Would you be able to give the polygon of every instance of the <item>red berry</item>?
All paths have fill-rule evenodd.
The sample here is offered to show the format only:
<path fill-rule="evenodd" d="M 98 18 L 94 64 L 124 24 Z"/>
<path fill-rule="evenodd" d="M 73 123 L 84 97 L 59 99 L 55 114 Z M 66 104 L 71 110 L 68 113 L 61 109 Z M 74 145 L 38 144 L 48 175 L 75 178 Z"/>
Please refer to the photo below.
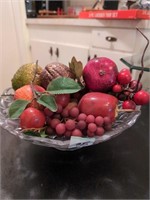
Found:
<path fill-rule="evenodd" d="M 76 107 L 74 107 L 69 110 L 69 115 L 74 118 L 78 117 L 79 113 L 79 109 Z"/>
<path fill-rule="evenodd" d="M 63 110 L 63 108 L 61 104 L 57 104 L 57 109 L 56 113 L 61 113 Z"/>
<path fill-rule="evenodd" d="M 89 132 L 91 131 L 87 130 L 87 136 L 90 137 L 94 137 L 95 135 L 95 133 L 93 132 Z"/>
<path fill-rule="evenodd" d="M 82 132 L 78 129 L 74 129 L 72 132 L 72 136 L 75 136 L 82 137 Z"/>
<path fill-rule="evenodd" d="M 148 104 L 150 100 L 150 96 L 149 93 L 143 90 L 139 90 L 141 91 L 136 92 L 133 97 L 134 102 L 138 105 L 143 105 Z"/>
<path fill-rule="evenodd" d="M 45 115 L 50 117 L 55 113 L 53 112 L 49 109 L 46 107 L 44 110 Z"/>
<path fill-rule="evenodd" d="M 114 93 L 115 92 L 116 93 L 120 93 L 122 90 L 122 86 L 119 84 L 115 84 L 112 89 Z"/>
<path fill-rule="evenodd" d="M 136 80 L 132 80 L 129 85 L 130 88 L 134 90 L 135 88 L 136 90 L 137 84 L 138 81 Z M 142 89 L 142 84 L 143 83 L 139 82 L 137 90 L 138 91 Z"/>
<path fill-rule="evenodd" d="M 102 136 L 103 135 L 105 131 L 103 127 L 97 127 L 96 133 L 95 134 L 99 136 Z"/>
<path fill-rule="evenodd" d="M 63 107 L 67 106 L 70 101 L 70 94 L 59 94 L 55 96 L 56 103 L 62 105 L 62 107 Z"/>
<path fill-rule="evenodd" d="M 50 120 L 50 126 L 53 128 L 55 128 L 58 123 L 59 125 L 60 121 L 60 120 L 56 118 L 52 118 L 54 119 Z"/>
<path fill-rule="evenodd" d="M 122 108 L 125 109 L 131 109 L 135 110 L 136 106 L 135 102 L 131 100 L 125 100 L 122 104 Z"/>
<path fill-rule="evenodd" d="M 129 70 L 125 68 L 123 69 L 118 73 L 117 78 L 118 82 L 122 85 L 124 85 L 129 84 L 132 78 L 130 71 L 131 70 Z"/>
<path fill-rule="evenodd" d="M 76 125 L 74 120 L 70 119 L 68 119 L 65 124 L 67 130 L 71 130 L 75 129 L 75 127 Z"/>
<path fill-rule="evenodd" d="M 65 124 L 64 123 L 61 123 L 57 124 L 55 129 L 58 136 L 59 135 L 60 136 L 64 134 L 66 130 Z"/>
<path fill-rule="evenodd" d="M 83 120 L 81 120 L 77 122 L 77 128 L 81 130 L 84 130 L 86 127 L 86 122 Z"/>
<path fill-rule="evenodd" d="M 95 123 L 89 123 L 88 125 L 88 129 L 89 131 L 94 133 L 96 131 L 97 127 Z"/>
<path fill-rule="evenodd" d="M 86 118 L 86 122 L 89 123 L 94 123 L 95 119 L 95 117 L 94 116 L 90 114 L 90 116 L 89 114 Z"/>
<path fill-rule="evenodd" d="M 87 115 L 83 113 L 81 113 L 79 114 L 77 120 L 78 118 L 78 121 L 82 120 L 86 120 Z"/>
<path fill-rule="evenodd" d="M 95 124 L 98 126 L 102 126 L 104 122 L 104 118 L 101 116 L 97 116 L 95 119 Z"/>

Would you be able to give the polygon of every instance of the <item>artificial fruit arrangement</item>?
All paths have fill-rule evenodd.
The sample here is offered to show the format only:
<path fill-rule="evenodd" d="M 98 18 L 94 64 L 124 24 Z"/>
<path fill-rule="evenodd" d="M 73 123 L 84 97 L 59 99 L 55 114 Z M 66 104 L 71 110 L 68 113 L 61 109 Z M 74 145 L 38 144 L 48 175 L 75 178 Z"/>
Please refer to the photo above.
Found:
<path fill-rule="evenodd" d="M 38 73 L 39 82 L 35 82 L 37 75 L 38 67 L 39 67 L 37 62 L 34 66 L 34 75 L 23 85 L 17 85 L 17 80 L 18 75 L 20 81 L 21 77 L 17 74 L 20 69 L 17 71 L 12 80 L 12 87 L 14 88 L 13 101 L 9 108 L 9 117 L 13 119 L 19 118 L 19 125 L 25 134 L 50 138 L 63 139 L 70 139 L 71 136 L 86 137 L 103 136 L 106 132 L 111 130 L 118 116 L 118 112 L 136 112 L 137 105 L 141 106 L 149 103 L 150 97 L 149 93 L 142 89 L 142 83 L 140 82 L 143 72 L 143 55 L 141 61 L 142 65 L 138 80 L 133 80 L 132 75 L 129 69 L 125 68 L 119 71 L 115 62 L 107 57 L 100 57 L 91 59 L 84 67 L 80 61 L 77 61 L 75 57 L 73 57 L 68 67 L 63 64 L 57 62 L 48 64 L 44 69 L 42 69 L 40 74 Z M 118 108 L 118 103 L 121 103 L 122 109 Z M 13 87 L 15 81 L 15 88 Z"/>

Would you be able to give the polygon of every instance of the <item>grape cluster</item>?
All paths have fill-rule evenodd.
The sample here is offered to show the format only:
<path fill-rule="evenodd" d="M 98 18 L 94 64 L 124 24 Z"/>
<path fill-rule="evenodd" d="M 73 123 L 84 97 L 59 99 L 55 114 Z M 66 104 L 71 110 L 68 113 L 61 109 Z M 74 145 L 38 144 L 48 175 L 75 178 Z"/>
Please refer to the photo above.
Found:
<path fill-rule="evenodd" d="M 92 115 L 87 115 L 83 113 L 80 113 L 76 102 L 69 102 L 67 106 L 64 107 L 60 104 L 58 104 L 58 108 L 56 112 L 53 112 L 47 108 L 43 109 L 47 119 L 47 123 L 46 134 L 50 136 L 56 135 L 56 136 L 60 137 L 64 137 L 69 139 L 72 136 L 77 136 L 81 137 L 85 136 L 92 137 L 97 136 L 101 136 L 107 131 L 111 130 L 112 128 L 112 123 L 109 117 L 105 117 L 99 116 L 96 117 Z"/>
<path fill-rule="evenodd" d="M 115 96 L 120 100 L 123 101 L 122 106 L 123 109 L 133 109 L 133 111 L 136 107 L 136 105 L 144 105 L 148 103 L 149 101 L 149 93 L 142 89 L 142 83 L 137 80 L 132 80 L 132 76 L 129 69 L 125 68 L 118 73 L 117 78 L 117 83 L 113 86 L 112 91 Z"/>

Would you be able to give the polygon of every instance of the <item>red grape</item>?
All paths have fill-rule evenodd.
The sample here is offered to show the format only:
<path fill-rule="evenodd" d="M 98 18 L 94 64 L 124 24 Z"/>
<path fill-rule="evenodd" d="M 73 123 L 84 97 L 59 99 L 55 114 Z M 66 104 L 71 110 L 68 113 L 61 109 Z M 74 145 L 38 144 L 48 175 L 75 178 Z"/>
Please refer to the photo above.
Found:
<path fill-rule="evenodd" d="M 64 135 L 68 138 L 70 138 L 72 134 L 72 131 L 68 130 L 66 131 L 65 131 Z"/>
<path fill-rule="evenodd" d="M 150 100 L 150 96 L 149 93 L 143 90 L 139 90 L 141 91 L 136 92 L 133 97 L 134 102 L 138 105 L 143 105 L 148 104 Z"/>
<path fill-rule="evenodd" d="M 54 129 L 52 129 L 49 125 L 46 129 L 46 134 L 49 135 L 54 135 L 55 132 Z"/>
<path fill-rule="evenodd" d="M 119 84 L 115 84 L 112 89 L 112 91 L 116 93 L 120 93 L 122 90 L 122 86 Z"/>
<path fill-rule="evenodd" d="M 77 128 L 72 131 L 72 136 L 75 136 L 82 137 L 82 132 L 78 129 Z"/>
<path fill-rule="evenodd" d="M 118 73 L 117 78 L 118 82 L 122 85 L 124 85 L 129 84 L 132 78 L 131 74 L 129 69 L 123 68 L 125 69 L 123 69 Z"/>
<path fill-rule="evenodd" d="M 88 126 L 88 130 L 91 132 L 95 132 L 97 128 L 96 124 L 94 123 L 89 123 Z"/>
<path fill-rule="evenodd" d="M 95 117 L 92 115 L 88 115 L 86 119 L 86 122 L 89 123 L 93 123 L 95 121 Z"/>
<path fill-rule="evenodd" d="M 97 116 L 95 119 L 95 124 L 98 126 L 102 126 L 104 122 L 104 118 L 101 116 Z"/>
<path fill-rule="evenodd" d="M 68 117 L 69 116 L 69 112 L 68 109 L 65 108 L 65 110 L 64 108 L 61 114 L 64 118 Z"/>
<path fill-rule="evenodd" d="M 71 130 L 75 129 L 75 127 L 76 125 L 74 120 L 70 119 L 68 119 L 65 124 L 67 130 Z"/>
<path fill-rule="evenodd" d="M 108 131 L 112 130 L 112 124 L 108 124 L 104 126 L 104 128 L 107 132 Z"/>
<path fill-rule="evenodd" d="M 122 103 L 122 108 L 125 109 L 131 109 L 135 110 L 136 106 L 135 102 L 131 100 L 127 100 Z"/>
<path fill-rule="evenodd" d="M 50 121 L 50 126 L 53 128 L 55 128 L 58 123 L 59 125 L 60 121 L 61 120 L 54 118 L 51 120 Z"/>
<path fill-rule="evenodd" d="M 77 128 L 81 130 L 85 129 L 86 127 L 86 122 L 83 120 L 81 120 L 77 122 Z"/>
<path fill-rule="evenodd" d="M 44 110 L 45 115 L 50 117 L 55 113 L 53 112 L 49 109 L 46 107 Z"/>
<path fill-rule="evenodd" d="M 102 136 L 103 135 L 105 131 L 103 127 L 97 127 L 96 133 L 95 134 L 99 136 Z"/>
<path fill-rule="evenodd" d="M 87 115 L 83 113 L 81 113 L 79 114 L 77 120 L 78 118 L 78 121 L 82 120 L 86 120 Z"/>
<path fill-rule="evenodd" d="M 55 129 L 57 134 L 61 136 L 62 135 L 65 133 L 66 129 L 65 124 L 64 123 L 61 123 L 57 124 Z"/>
<path fill-rule="evenodd" d="M 70 101 L 70 94 L 59 94 L 55 96 L 56 103 L 62 105 L 62 107 L 68 106 L 67 105 Z"/>
<path fill-rule="evenodd" d="M 134 90 L 135 88 L 136 90 L 137 84 L 138 81 L 137 80 L 133 80 L 129 83 L 129 87 Z M 139 82 L 137 90 L 138 91 L 142 89 L 142 84 L 143 83 Z"/>
<path fill-rule="evenodd" d="M 79 109 L 76 107 L 74 107 L 69 110 L 69 115 L 74 118 L 78 117 L 79 113 Z"/>
<path fill-rule="evenodd" d="M 90 137 L 94 137 L 95 135 L 95 133 L 93 132 L 89 132 L 91 131 L 87 130 L 87 136 Z"/>
<path fill-rule="evenodd" d="M 111 124 L 111 120 L 110 117 L 104 117 L 104 125 L 108 125 Z"/>
<path fill-rule="evenodd" d="M 62 105 L 61 104 L 57 104 L 57 108 L 58 106 L 56 113 L 61 113 L 63 109 Z"/>

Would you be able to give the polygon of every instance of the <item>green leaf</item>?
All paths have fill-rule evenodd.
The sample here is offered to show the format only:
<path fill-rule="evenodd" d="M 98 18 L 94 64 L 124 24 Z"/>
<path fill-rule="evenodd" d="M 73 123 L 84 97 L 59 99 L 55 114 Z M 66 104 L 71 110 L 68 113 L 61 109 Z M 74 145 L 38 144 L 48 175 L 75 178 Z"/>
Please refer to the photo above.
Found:
<path fill-rule="evenodd" d="M 20 99 L 16 100 L 10 105 L 8 112 L 10 118 L 14 118 L 15 119 L 19 117 L 26 107 L 26 106 L 31 102 L 26 100 Z"/>
<path fill-rule="evenodd" d="M 40 137 L 45 138 L 49 135 L 47 135 L 45 134 L 45 130 L 44 130 L 40 132 Z"/>
<path fill-rule="evenodd" d="M 57 78 L 52 80 L 52 82 L 48 85 L 47 90 L 48 91 L 52 94 L 63 94 L 74 93 L 80 91 L 82 89 L 81 85 L 73 80 L 73 79 L 65 77 L 59 77 Z"/>
<path fill-rule="evenodd" d="M 41 95 L 41 97 L 37 99 L 37 102 L 42 105 L 48 108 L 53 112 L 56 112 L 57 110 L 57 106 L 54 96 L 49 95 L 45 94 Z"/>
<path fill-rule="evenodd" d="M 76 77 L 77 79 L 81 77 L 82 75 L 83 69 L 83 65 L 81 61 L 77 61 L 75 57 L 73 57 L 71 61 L 71 63 L 69 63 L 69 67 Z"/>

